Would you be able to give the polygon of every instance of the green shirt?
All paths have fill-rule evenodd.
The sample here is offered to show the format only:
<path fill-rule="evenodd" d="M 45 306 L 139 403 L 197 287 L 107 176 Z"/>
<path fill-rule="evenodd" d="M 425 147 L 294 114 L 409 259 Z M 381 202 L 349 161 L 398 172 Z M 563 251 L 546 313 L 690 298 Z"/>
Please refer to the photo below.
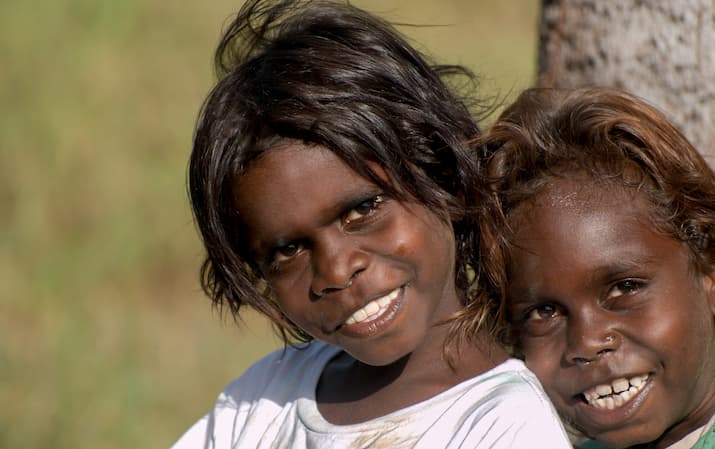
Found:
<path fill-rule="evenodd" d="M 715 449 L 715 423 L 713 423 L 709 430 L 704 434 L 701 437 L 691 449 Z"/>

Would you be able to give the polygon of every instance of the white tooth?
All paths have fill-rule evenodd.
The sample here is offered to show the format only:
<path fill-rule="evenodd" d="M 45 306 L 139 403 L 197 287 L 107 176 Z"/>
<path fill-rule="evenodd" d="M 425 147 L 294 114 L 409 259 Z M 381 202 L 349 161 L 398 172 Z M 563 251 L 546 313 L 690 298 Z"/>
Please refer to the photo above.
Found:
<path fill-rule="evenodd" d="M 636 394 L 636 390 L 633 386 L 627 390 L 618 394 L 623 399 L 623 403 L 627 402 Z"/>
<path fill-rule="evenodd" d="M 612 382 L 612 386 L 613 390 L 615 393 L 619 393 L 625 391 L 629 388 L 630 384 L 628 380 L 624 378 L 620 378 Z"/>
<path fill-rule="evenodd" d="M 631 384 L 637 379 L 635 383 L 639 383 L 639 386 L 632 385 L 627 389 L 618 393 L 610 394 L 603 394 L 607 390 L 601 385 L 591 389 L 583 393 L 588 403 L 595 408 L 612 410 L 622 406 L 638 394 L 643 388 L 648 376 L 646 375 L 631 379 Z M 621 378 L 613 382 L 613 389 L 616 390 L 622 387 Z"/>
<path fill-rule="evenodd" d="M 615 406 L 613 398 L 610 396 L 606 397 L 602 397 L 596 400 L 592 403 L 593 406 L 600 409 L 605 409 L 612 410 Z"/>
<path fill-rule="evenodd" d="M 345 322 L 348 325 L 365 320 L 368 316 L 373 314 L 375 312 L 370 312 L 371 309 L 379 310 L 379 308 L 373 301 L 362 308 L 353 313 Z"/>
<path fill-rule="evenodd" d="M 363 307 L 352 314 L 344 323 L 349 325 L 359 322 L 365 321 L 369 318 L 375 319 L 383 313 L 394 299 L 399 295 L 400 289 L 397 289 L 389 294 L 370 302 Z"/>
<path fill-rule="evenodd" d="M 612 410 L 616 407 L 615 406 L 614 400 L 612 396 L 607 396 L 609 397 L 604 398 L 604 402 L 608 410 Z"/>
<path fill-rule="evenodd" d="M 363 321 L 368 316 L 364 309 L 364 308 L 355 312 L 353 315 L 355 317 L 356 321 Z"/>
<path fill-rule="evenodd" d="M 380 310 L 380 307 L 376 301 L 374 301 L 369 303 L 362 309 L 365 313 L 367 318 L 368 317 L 373 315 Z"/>
<path fill-rule="evenodd" d="M 612 390 L 611 385 L 608 385 L 604 384 L 602 385 L 598 385 L 595 389 L 599 396 L 606 396 L 611 394 Z"/>
<path fill-rule="evenodd" d="M 615 395 L 611 396 L 612 400 L 613 400 L 614 408 L 621 407 L 625 402 L 623 398 L 619 395 Z"/>
<path fill-rule="evenodd" d="M 634 377 L 629 380 L 630 384 L 636 387 L 641 387 L 645 382 L 648 376 L 647 375 L 643 375 L 643 376 Z"/>
<path fill-rule="evenodd" d="M 388 305 L 394 300 L 397 295 L 398 291 L 394 291 L 394 292 L 390 294 L 380 298 L 377 301 L 380 307 L 384 307 Z"/>

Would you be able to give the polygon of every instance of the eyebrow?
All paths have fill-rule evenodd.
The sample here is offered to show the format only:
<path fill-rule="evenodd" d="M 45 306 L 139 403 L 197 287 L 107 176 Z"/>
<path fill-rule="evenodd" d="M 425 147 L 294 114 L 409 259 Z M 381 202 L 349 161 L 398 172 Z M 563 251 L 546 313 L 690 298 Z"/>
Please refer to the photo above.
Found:
<path fill-rule="evenodd" d="M 590 286 L 602 284 L 631 271 L 638 270 L 648 270 L 652 264 L 658 261 L 657 257 L 647 256 L 636 256 L 630 257 L 626 256 L 627 261 L 618 261 L 600 266 L 593 269 L 586 283 Z M 543 295 L 530 284 L 523 288 L 508 290 L 507 297 L 507 303 L 517 305 L 556 300 L 549 295 Z"/>
<path fill-rule="evenodd" d="M 654 263 L 658 262 L 658 259 L 652 256 L 638 255 L 631 255 L 627 254 L 620 256 L 619 260 L 599 267 L 594 271 L 600 279 L 605 279 L 617 277 L 629 271 L 646 269 Z"/>

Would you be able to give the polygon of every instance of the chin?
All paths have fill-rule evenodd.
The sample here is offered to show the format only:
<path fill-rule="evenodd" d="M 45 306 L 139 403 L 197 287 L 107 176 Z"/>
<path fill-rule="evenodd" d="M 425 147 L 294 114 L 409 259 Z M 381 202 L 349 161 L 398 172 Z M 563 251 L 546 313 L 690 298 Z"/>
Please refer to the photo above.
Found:
<path fill-rule="evenodd" d="M 655 441 L 660 435 L 652 435 L 634 434 L 630 432 L 622 431 L 615 432 L 600 432 L 593 438 L 612 449 L 624 449 L 629 448 L 635 445 L 647 443 Z"/>

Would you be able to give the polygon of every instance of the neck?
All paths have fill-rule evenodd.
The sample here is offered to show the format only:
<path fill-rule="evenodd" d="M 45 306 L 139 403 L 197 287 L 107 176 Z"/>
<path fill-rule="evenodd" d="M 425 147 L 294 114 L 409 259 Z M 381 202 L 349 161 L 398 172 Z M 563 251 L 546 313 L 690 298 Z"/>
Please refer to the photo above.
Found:
<path fill-rule="evenodd" d="M 421 351 L 412 353 L 388 365 L 382 366 L 370 366 L 356 360 L 346 353 L 341 353 L 327 365 L 321 377 L 316 394 L 320 411 L 328 421 L 338 424 L 349 424 L 369 420 L 421 402 L 441 393 L 462 382 L 493 368 L 508 358 L 506 351 L 490 336 L 483 334 L 477 340 L 479 344 L 462 344 L 455 353 L 450 364 L 443 357 L 433 357 L 434 351 Z M 438 354 L 443 354 L 441 346 Z"/>

